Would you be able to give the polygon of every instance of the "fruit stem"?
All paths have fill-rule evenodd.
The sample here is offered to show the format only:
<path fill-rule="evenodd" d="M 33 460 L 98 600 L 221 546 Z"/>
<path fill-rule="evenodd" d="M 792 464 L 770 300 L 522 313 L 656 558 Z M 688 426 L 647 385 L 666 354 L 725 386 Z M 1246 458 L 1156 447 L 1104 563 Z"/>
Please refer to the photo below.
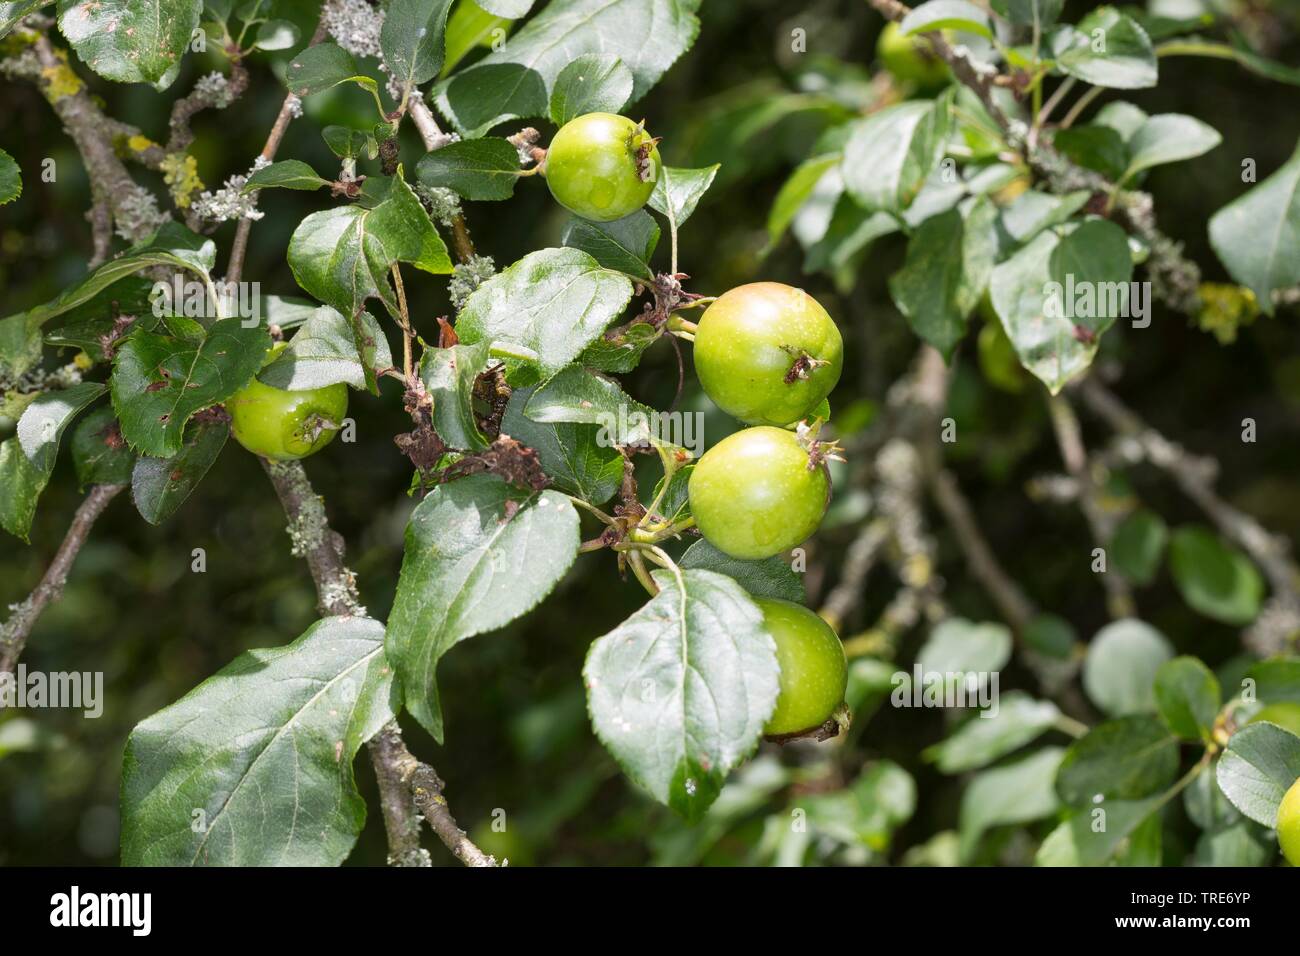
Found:
<path fill-rule="evenodd" d="M 569 495 L 569 500 L 574 504 L 586 510 L 607 525 L 612 526 L 617 526 L 616 520 L 600 509 L 580 498 Z"/>
<path fill-rule="evenodd" d="M 690 321 L 674 313 L 669 317 L 666 327 L 669 332 L 676 334 L 685 333 L 682 337 L 689 337 L 692 341 L 697 331 L 698 327 L 696 323 Z"/>

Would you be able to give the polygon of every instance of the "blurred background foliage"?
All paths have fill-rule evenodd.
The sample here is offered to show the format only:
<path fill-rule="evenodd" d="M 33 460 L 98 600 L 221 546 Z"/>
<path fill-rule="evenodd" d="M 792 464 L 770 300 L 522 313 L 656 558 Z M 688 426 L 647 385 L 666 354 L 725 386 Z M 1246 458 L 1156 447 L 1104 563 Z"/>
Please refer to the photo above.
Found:
<path fill-rule="evenodd" d="M 585 555 L 555 594 L 523 621 L 457 646 L 439 668 L 448 743 L 439 749 L 411 723 L 409 745 L 438 768 L 457 816 L 484 848 L 520 864 L 953 862 L 963 777 L 941 775 L 921 752 L 944 737 L 950 717 L 941 711 L 880 707 L 893 666 L 863 658 L 854 668 L 850 694 L 857 718 L 847 740 L 764 750 L 736 776 L 701 826 L 688 828 L 629 784 L 589 730 L 580 673 L 587 646 L 645 601 L 635 582 L 620 584 L 610 554 Z M 30 669 L 103 671 L 104 716 L 47 710 L 0 715 L 0 863 L 115 864 L 120 756 L 128 730 L 249 648 L 285 644 L 315 620 L 314 593 L 304 563 L 290 555 L 281 510 L 257 461 L 232 442 L 194 496 L 161 528 L 144 523 L 123 495 L 94 528 L 63 597 L 42 617 L 23 660 Z M 831 398 L 841 435 L 865 428 L 916 352 L 917 340 L 891 302 L 885 280 L 902 262 L 904 240 L 894 235 L 871 245 L 834 276 L 805 273 L 805 252 L 789 237 L 768 252 L 766 217 L 780 186 L 823 129 L 863 110 L 881 93 L 874 50 L 883 21 L 864 0 L 707 0 L 696 45 L 631 112 L 645 118 L 670 166 L 723 165 L 717 181 L 682 236 L 681 262 L 692 290 L 712 295 L 756 277 L 803 285 L 838 319 L 846 340 L 845 374 Z M 1124 367 L 1117 391 L 1159 430 L 1222 463 L 1221 491 L 1272 529 L 1300 540 L 1300 362 L 1295 309 L 1257 319 L 1227 344 L 1158 306 L 1150 329 L 1113 328 L 1102 354 Z M 974 331 L 958 350 L 949 405 L 960 439 L 944 449 L 1002 562 L 1042 608 L 1065 619 L 1084 641 L 1107 621 L 1100 586 L 1088 569 L 1092 543 L 1078 507 L 1031 500 L 1026 483 L 1062 469 L 1037 383 L 1015 393 L 991 386 L 976 361 Z M 1145 186 L 1156 196 L 1159 223 L 1216 282 L 1227 278 L 1207 246 L 1206 218 L 1242 192 L 1240 161 L 1253 157 L 1263 178 L 1287 159 L 1300 137 L 1297 88 L 1268 82 L 1224 61 L 1176 57 L 1162 62 L 1159 88 L 1125 95 L 1148 112 L 1192 113 L 1222 132 L 1224 144 L 1195 163 L 1153 170 Z M 0 313 L 9 314 L 48 299 L 82 274 L 90 251 L 87 184 L 73 145 L 33 86 L 1 81 L 0 143 L 25 170 L 23 198 L 0 209 Z M 308 463 L 373 616 L 388 614 L 400 566 L 410 470 L 391 437 L 409 428 L 396 386 L 386 381 L 382 399 L 352 395 L 357 443 L 334 443 Z M 232 109 L 198 116 L 193 153 L 209 189 L 249 167 L 280 107 L 285 53 L 253 56 L 251 88 Z M 477 248 L 503 267 L 535 248 L 557 245 L 565 216 L 540 182 L 524 181 L 509 204 L 465 204 Z M 33 587 L 57 547 L 80 497 L 71 468 L 64 466 L 44 493 L 28 548 L 9 536 L 0 541 L 0 604 L 19 600 Z M 1163 570 L 1138 594 L 1143 615 L 1176 646 L 1228 674 L 1240 673 L 1238 631 L 1193 613 Z M 244 271 L 266 293 L 299 294 L 284 258 L 291 230 L 325 200 L 318 194 L 268 190 Z M 163 140 L 171 100 L 222 62 L 212 54 L 190 56 L 171 91 L 105 84 L 73 63 L 112 114 Z M 328 171 L 333 160 L 318 132 L 327 124 L 368 125 L 366 95 L 347 85 L 310 99 L 279 152 Z M 810 549 L 809 604 L 825 596 L 869 504 L 840 470 L 836 508 Z M 1236 3 L 1265 53 L 1283 64 L 1300 65 L 1300 12 L 1292 2 Z M 997 618 L 941 524 L 936 522 L 945 601 L 971 621 Z M 660 342 L 626 384 L 632 395 L 660 409 L 670 406 L 678 382 L 674 350 Z M 1026 862 L 1054 821 L 997 827 L 980 842 L 977 862 Z M 1201 518 L 1160 476 L 1142 469 L 1114 490 L 1154 506 L 1171 526 Z M 443 281 L 420 273 L 406 280 L 418 328 L 429 338 L 449 308 Z M 381 864 L 386 850 L 367 760 L 357 761 L 372 815 L 351 862 Z M 897 584 L 878 573 L 843 631 L 847 638 L 877 620 Z M 687 350 L 685 408 L 705 411 L 709 444 L 734 427 L 697 392 Z M 309 36 L 316 3 L 282 4 Z M 402 155 L 409 171 L 423 151 L 407 123 Z M 900 646 L 898 664 L 908 667 L 924 635 L 918 628 Z M 807 832 L 795 836 L 787 823 L 795 805 L 807 812 Z M 235 226 L 227 222 L 215 234 L 223 264 Z M 1176 820 L 1165 860 L 1183 861 Z M 1241 443 L 1245 417 L 1258 421 L 1258 443 Z M 194 548 L 206 550 L 207 572 L 190 572 Z M 806 53 L 790 52 L 794 28 L 806 30 Z M 58 181 L 42 184 L 36 174 L 49 157 Z M 1012 665 L 1002 678 L 1004 692 L 1026 676 Z M 1062 19 L 1073 20 L 1093 5 L 1071 1 Z M 1065 745 L 1070 738 L 1053 731 L 1043 742 Z M 436 845 L 435 862 L 454 862 Z"/>

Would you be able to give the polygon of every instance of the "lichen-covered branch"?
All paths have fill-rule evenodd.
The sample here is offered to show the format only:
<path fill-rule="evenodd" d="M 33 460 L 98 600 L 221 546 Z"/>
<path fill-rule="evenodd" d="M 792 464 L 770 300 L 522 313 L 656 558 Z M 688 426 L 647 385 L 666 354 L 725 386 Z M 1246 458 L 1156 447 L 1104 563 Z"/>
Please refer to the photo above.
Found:
<path fill-rule="evenodd" d="M 78 508 L 66 534 L 54 558 L 37 586 L 26 599 L 15 606 L 9 618 L 0 630 L 0 672 L 13 673 L 32 629 L 43 610 L 61 595 L 69 572 L 92 527 L 109 503 L 126 486 L 118 484 L 94 485 Z"/>

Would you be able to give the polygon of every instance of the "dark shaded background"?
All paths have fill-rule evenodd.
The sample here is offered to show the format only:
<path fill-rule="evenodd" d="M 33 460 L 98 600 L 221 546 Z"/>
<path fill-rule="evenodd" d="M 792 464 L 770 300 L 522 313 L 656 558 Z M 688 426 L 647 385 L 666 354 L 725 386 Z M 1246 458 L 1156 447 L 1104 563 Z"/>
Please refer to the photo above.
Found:
<path fill-rule="evenodd" d="M 103 670 L 108 701 L 99 721 L 56 710 L 26 714 L 38 732 L 27 748 L 0 754 L 0 863 L 116 863 L 119 756 L 132 725 L 177 698 L 247 648 L 285 644 L 315 620 L 314 595 L 304 563 L 290 556 L 280 509 L 257 461 L 232 442 L 192 499 L 161 529 L 146 525 L 123 495 L 96 526 L 63 597 L 40 621 L 24 658 L 31 668 Z M 724 163 L 718 182 L 682 234 L 681 261 L 694 290 L 713 294 L 758 277 L 805 285 L 842 323 L 849 356 L 832 404 L 864 412 L 906 368 L 918 344 L 888 299 L 885 279 L 903 260 L 898 237 L 876 244 L 847 294 L 802 271 L 802 253 L 789 238 L 764 262 L 765 215 L 786 174 L 807 152 L 826 115 L 843 114 L 869 77 L 880 19 L 863 0 L 828 0 L 798 9 L 786 0 L 708 0 L 699 42 L 634 111 L 663 141 L 660 152 L 671 166 Z M 587 722 L 579 672 L 587 646 L 645 600 L 635 582 L 620 585 L 610 555 L 585 556 L 541 609 L 503 631 L 457 646 L 439 668 L 448 744 L 439 749 L 411 722 L 409 744 L 438 767 L 460 822 L 515 863 L 647 863 L 682 830 L 668 812 L 634 791 L 596 741 Z M 1278 531 L 1300 537 L 1300 365 L 1295 311 L 1257 320 L 1229 347 L 1159 309 L 1150 329 L 1109 331 L 1105 351 L 1125 365 L 1119 392 L 1152 423 L 1191 448 L 1219 456 L 1224 494 Z M 1078 509 L 1033 502 L 1024 493 L 1028 478 L 1061 468 L 1039 391 L 1015 397 L 988 388 L 973 361 L 973 335 L 960 349 L 950 408 L 962 436 L 950 459 L 1003 561 L 1041 606 L 1068 619 L 1084 639 L 1106 621 L 1100 588 L 1085 569 L 1091 542 Z M 1208 216 L 1241 193 L 1240 162 L 1254 157 L 1262 178 L 1287 159 L 1300 136 L 1300 89 L 1266 82 L 1222 61 L 1181 58 L 1161 62 L 1161 86 L 1125 96 L 1148 111 L 1193 113 L 1223 133 L 1224 145 L 1198 160 L 1154 170 L 1146 186 L 1157 196 L 1159 221 L 1216 280 L 1227 279 L 1205 240 Z M 10 314 L 47 299 L 81 275 L 90 252 L 87 187 L 72 143 L 33 87 L 0 80 L 0 141 L 26 172 L 23 198 L 0 209 L 0 313 Z M 358 442 L 333 444 L 307 464 L 358 574 L 363 602 L 381 620 L 390 608 L 400 562 L 410 468 L 390 439 L 410 426 L 390 381 L 381 400 L 352 393 Z M 916 755 L 944 734 L 940 714 L 885 709 L 838 758 L 852 768 L 886 755 L 917 776 L 918 812 L 882 860 L 955 825 L 960 781 L 936 775 Z M 261 147 L 283 95 L 270 65 L 284 55 L 254 57 L 252 88 L 234 108 L 196 120 L 199 172 L 211 188 L 246 168 Z M 564 217 L 540 181 L 524 181 L 509 204 L 466 204 L 476 245 L 501 266 L 557 240 Z M 20 600 L 40 578 L 80 498 L 66 457 L 43 497 L 29 546 L 0 537 L 0 604 Z M 264 195 L 244 274 L 268 293 L 299 294 L 284 260 L 289 235 L 303 216 L 326 203 L 324 195 L 272 190 Z M 1163 575 L 1138 597 L 1145 616 L 1184 651 L 1218 665 L 1241 651 L 1235 630 L 1192 614 Z M 164 140 L 171 99 L 219 63 L 193 55 L 170 93 L 104 84 L 73 63 L 114 114 Z M 279 155 L 333 168 L 318 131 L 329 123 L 369 123 L 366 96 L 348 87 L 310 99 L 305 119 L 293 123 Z M 830 86 L 842 102 L 745 135 L 756 102 Z M 672 350 L 661 342 L 626 384 L 636 398 L 667 408 L 677 384 Z M 975 620 L 997 616 L 941 533 L 946 597 L 956 612 Z M 417 325 L 427 337 L 448 308 L 442 281 L 422 274 L 407 281 Z M 1156 475 L 1134 474 L 1135 491 L 1174 524 L 1200 517 Z M 818 541 L 813 580 L 832 582 L 853 526 L 829 522 Z M 356 762 L 373 812 L 352 861 L 380 864 L 385 848 L 367 760 Z M 846 635 L 875 620 L 895 585 L 878 574 Z M 758 818 L 710 851 L 709 862 L 739 860 L 757 837 Z M 1275 60 L 1300 65 L 1295 31 L 1270 35 Z M 808 30 L 808 55 L 786 53 L 791 26 Z M 497 807 L 512 823 L 507 836 L 481 832 Z M 46 156 L 57 161 L 58 183 L 42 184 L 35 173 Z M 402 156 L 409 169 L 423 152 L 408 127 Z M 1238 440 L 1243 417 L 1259 422 L 1258 444 Z M 207 551 L 207 573 L 190 573 L 191 549 Z M 223 265 L 235 224 L 215 233 Z M 686 407 L 704 407 L 688 373 Z M 303 3 L 300 20 L 309 34 L 312 4 Z M 714 414 L 710 441 L 728 427 Z M 987 856 L 1013 854 L 994 840 Z"/>

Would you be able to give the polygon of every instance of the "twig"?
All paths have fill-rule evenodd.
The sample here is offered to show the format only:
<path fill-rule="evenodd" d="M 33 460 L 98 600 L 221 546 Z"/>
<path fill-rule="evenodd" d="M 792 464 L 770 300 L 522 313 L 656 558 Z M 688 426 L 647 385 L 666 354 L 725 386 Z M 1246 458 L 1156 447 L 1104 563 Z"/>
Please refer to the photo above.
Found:
<path fill-rule="evenodd" d="M 0 629 L 0 672 L 12 674 L 33 627 L 45 607 L 60 596 L 70 570 L 94 523 L 109 503 L 126 486 L 120 484 L 94 485 L 78 508 L 66 534 L 53 560 L 38 584 L 28 597 L 17 605 L 7 622 Z"/>
<path fill-rule="evenodd" d="M 859 530 L 846 552 L 843 563 L 843 570 L 838 581 L 827 597 L 818 613 L 837 633 L 841 631 L 845 621 L 861 601 L 866 580 L 882 548 L 890 537 L 891 523 L 885 519 L 877 519 L 865 523 Z"/>
<path fill-rule="evenodd" d="M 442 795 L 442 784 L 433 769 L 417 760 L 406 748 L 396 721 L 390 721 L 367 745 L 379 782 L 390 860 L 395 865 L 425 865 L 413 832 L 419 830 L 417 808 L 449 850 L 465 863 L 476 866 L 494 865 L 492 858 L 482 852 L 458 829 Z M 316 588 L 321 612 L 327 615 L 365 615 L 356 592 L 355 574 L 343 563 L 344 551 L 343 538 L 329 526 L 322 499 L 316 494 L 300 462 L 272 462 L 262 461 L 285 511 L 294 555 L 305 557 Z"/>
<path fill-rule="evenodd" d="M 429 108 L 419 96 L 412 96 L 408 105 L 408 111 L 427 149 L 431 152 L 441 148 L 451 142 L 451 137 L 443 132 Z M 467 263 L 475 257 L 475 249 L 464 216 L 458 213 L 452 220 L 452 244 L 458 260 L 462 263 Z"/>

